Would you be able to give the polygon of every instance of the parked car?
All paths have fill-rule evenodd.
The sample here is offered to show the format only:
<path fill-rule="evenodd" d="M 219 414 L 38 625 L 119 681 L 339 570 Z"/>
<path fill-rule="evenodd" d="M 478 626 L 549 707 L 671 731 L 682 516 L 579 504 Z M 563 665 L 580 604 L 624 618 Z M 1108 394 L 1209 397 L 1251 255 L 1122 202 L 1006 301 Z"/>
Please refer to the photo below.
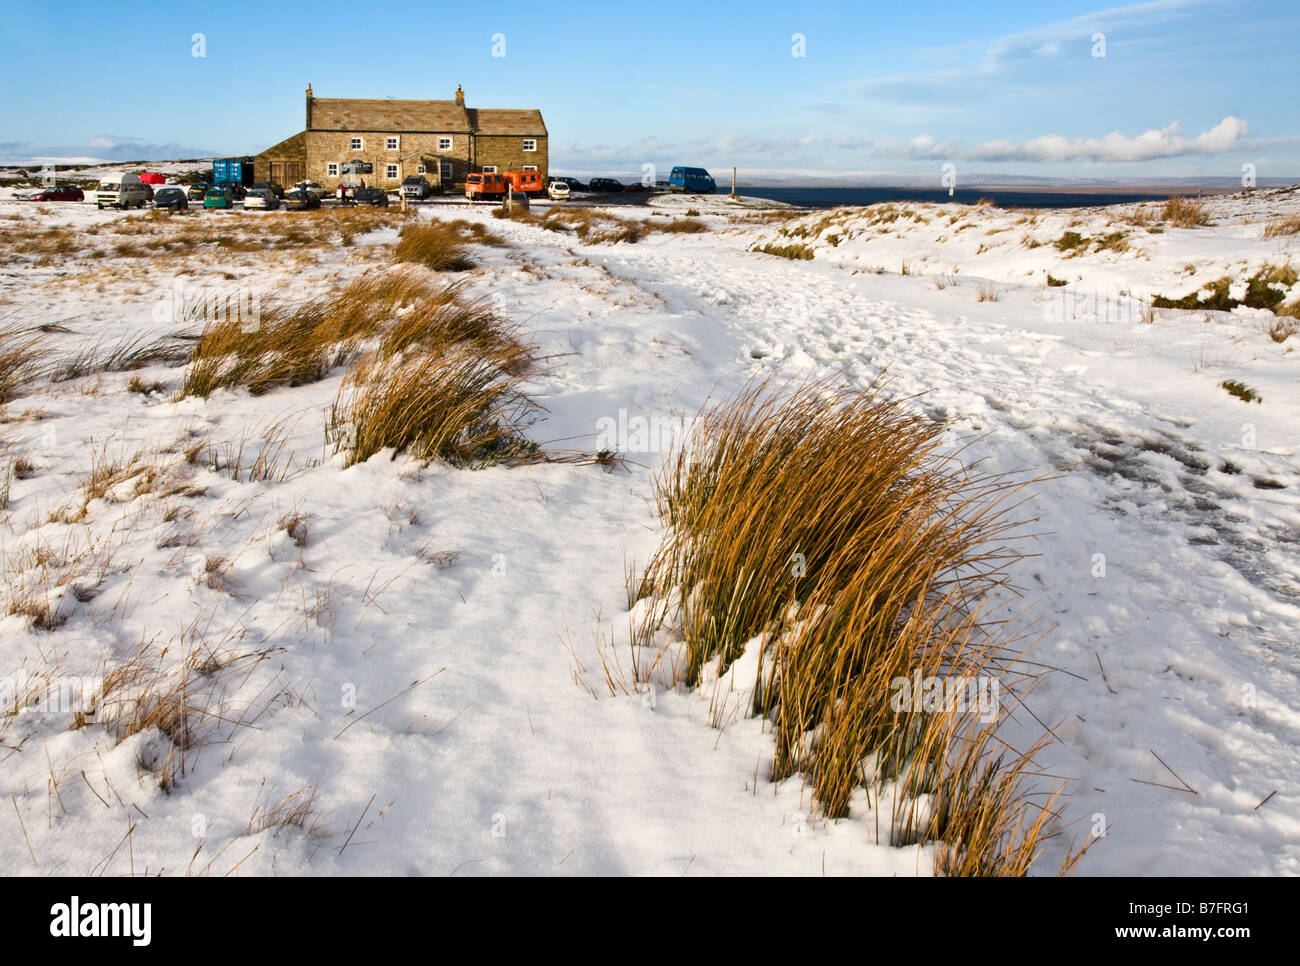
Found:
<path fill-rule="evenodd" d="M 224 182 L 214 186 L 227 191 L 234 201 L 242 201 L 247 193 L 247 188 L 241 184 L 233 182 Z"/>
<path fill-rule="evenodd" d="M 669 181 L 672 191 L 685 192 L 712 194 L 716 192 L 716 184 L 709 172 L 703 168 L 678 166 L 673 168 L 670 174 Z"/>
<path fill-rule="evenodd" d="M 203 205 L 204 209 L 232 209 L 234 200 L 232 194 L 226 187 L 213 187 L 204 194 Z"/>
<path fill-rule="evenodd" d="M 252 187 L 258 189 L 269 191 L 278 199 L 282 199 L 285 194 L 285 188 L 277 182 L 271 181 L 256 181 Z"/>
<path fill-rule="evenodd" d="M 570 187 L 568 184 L 562 181 L 555 180 L 551 182 L 547 190 L 548 197 L 552 200 L 559 201 L 569 199 L 571 194 Z"/>
<path fill-rule="evenodd" d="M 296 188 L 285 193 L 284 206 L 286 210 L 291 211 L 317 209 L 321 208 L 321 198 L 307 189 Z"/>
<path fill-rule="evenodd" d="M 622 189 L 627 193 L 643 193 L 650 190 L 646 185 L 640 182 L 635 182 Z"/>
<path fill-rule="evenodd" d="M 188 199 L 184 189 L 177 187 L 162 187 L 155 192 L 153 204 L 155 208 L 163 208 L 171 210 L 184 210 L 188 208 Z"/>
<path fill-rule="evenodd" d="M 548 188 L 550 183 L 560 182 L 565 183 L 569 188 L 571 192 L 589 190 L 588 186 L 584 184 L 575 178 L 560 176 L 553 176 L 548 179 Z"/>
<path fill-rule="evenodd" d="M 426 177 L 419 175 L 413 175 L 404 179 L 401 185 L 401 193 L 409 199 L 422 199 L 428 197 L 433 191 L 433 187 Z"/>
<path fill-rule="evenodd" d="M 370 205 L 377 207 L 388 207 L 389 203 L 388 195 L 384 190 L 374 187 L 356 188 L 352 195 L 354 203 Z"/>
<path fill-rule="evenodd" d="M 38 201 L 84 201 L 84 193 L 82 189 L 73 185 L 56 185 L 38 191 L 28 196 L 29 200 Z"/>
<path fill-rule="evenodd" d="M 248 190 L 243 201 L 243 208 L 249 209 L 277 210 L 280 206 L 280 200 L 270 189 L 260 188 L 253 188 Z"/>
<path fill-rule="evenodd" d="M 206 182 L 197 182 L 188 187 L 187 196 L 188 200 L 202 201 L 206 194 L 206 192 L 213 186 Z"/>
<path fill-rule="evenodd" d="M 312 181 L 300 181 L 293 186 L 294 190 L 303 190 L 313 195 L 319 200 L 329 193 L 327 189 L 319 183 Z M 287 192 L 285 196 L 287 199 Z"/>
<path fill-rule="evenodd" d="M 616 179 L 608 178 L 592 178 L 589 184 L 589 190 L 593 192 L 621 192 L 625 190 L 626 186 Z"/>
<path fill-rule="evenodd" d="M 131 207 L 142 208 L 151 197 L 151 193 L 139 180 L 138 174 L 106 174 L 101 180 L 95 194 L 97 208 L 118 207 L 125 210 Z"/>

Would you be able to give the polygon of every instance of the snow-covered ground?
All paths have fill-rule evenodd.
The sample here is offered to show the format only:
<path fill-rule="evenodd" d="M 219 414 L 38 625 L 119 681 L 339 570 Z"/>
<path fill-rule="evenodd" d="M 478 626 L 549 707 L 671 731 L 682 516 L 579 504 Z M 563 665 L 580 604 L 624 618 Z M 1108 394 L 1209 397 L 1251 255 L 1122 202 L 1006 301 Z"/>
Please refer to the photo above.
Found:
<path fill-rule="evenodd" d="M 169 790 L 149 767 L 172 746 L 155 731 L 117 743 L 100 723 L 71 729 L 67 710 L 33 707 L 0 728 L 0 858 L 14 873 L 335 873 L 928 874 L 929 850 L 881 846 L 869 811 L 827 823 L 797 779 L 768 782 L 772 745 L 762 721 L 737 715 L 720 731 L 710 726 L 710 692 L 624 694 L 627 654 L 601 642 L 627 639 L 626 573 L 648 560 L 664 531 L 647 498 L 659 453 L 629 452 L 626 470 L 564 464 L 462 471 L 381 456 L 346 470 L 325 444 L 322 425 L 343 376 L 254 398 L 240 392 L 172 402 L 182 369 L 161 365 L 40 385 L 5 407 L 0 465 L 31 464 L 12 478 L 0 543 L 6 577 L 0 596 L 66 573 L 51 597 L 64 623 L 46 632 L 13 615 L 0 618 L 0 673 L 14 690 L 28 674 L 89 683 L 138 652 L 167 670 L 188 665 L 186 700 L 216 712 Z M 1107 832 L 1078 866 L 1083 874 L 1300 874 L 1300 335 L 1274 342 L 1267 313 L 1145 310 L 1148 295 L 1180 297 L 1224 276 L 1243 281 L 1267 265 L 1300 264 L 1300 235 L 1262 238 L 1267 219 L 1300 211 L 1300 191 L 1208 200 L 1210 225 L 1188 229 L 1125 222 L 1134 206 L 1039 214 L 904 204 L 799 216 L 701 211 L 705 234 L 651 234 L 638 244 L 585 245 L 572 235 L 490 218 L 486 208 L 437 207 L 414 217 L 483 220 L 510 245 L 474 248 L 468 287 L 526 328 L 546 366 L 526 387 L 545 411 L 528 430 L 537 442 L 591 449 L 607 420 L 682 416 L 770 371 L 866 383 L 883 370 L 991 469 L 1058 474 L 1034 487 L 1035 540 L 1016 577 L 1043 638 L 1030 656 L 1050 667 L 1029 705 L 1056 736 L 1040 756 L 1044 771 L 1068 780 L 1067 823 L 1037 867 L 1048 873 L 1100 823 Z M 71 255 L 9 257 L 0 267 L 0 324 L 46 327 L 51 359 L 173 332 L 168 303 L 180 284 L 302 299 L 389 263 L 394 228 L 315 252 L 232 252 L 213 247 L 156 262 L 114 254 L 107 228 L 148 216 L 13 202 L 0 204 L 0 229 L 69 227 L 80 234 Z M 126 480 L 73 522 L 51 522 L 93 467 L 142 453 L 178 480 L 176 493 Z M 242 443 L 244 467 L 277 432 L 288 436 L 272 481 L 231 473 Z M 1129 244 L 1068 256 L 1051 243 L 1069 230 L 1093 239 L 1124 231 Z M 298 214 L 235 212 L 195 215 L 225 229 Z M 1257 390 L 1262 403 L 1242 403 L 1219 385 L 1230 378 Z M 755 248 L 807 244 L 813 258 L 780 258 Z M 619 216 L 664 219 L 656 210 L 619 208 Z M 282 521 L 301 513 L 307 526 L 290 534 Z M 132 376 L 160 391 L 127 391 Z"/>

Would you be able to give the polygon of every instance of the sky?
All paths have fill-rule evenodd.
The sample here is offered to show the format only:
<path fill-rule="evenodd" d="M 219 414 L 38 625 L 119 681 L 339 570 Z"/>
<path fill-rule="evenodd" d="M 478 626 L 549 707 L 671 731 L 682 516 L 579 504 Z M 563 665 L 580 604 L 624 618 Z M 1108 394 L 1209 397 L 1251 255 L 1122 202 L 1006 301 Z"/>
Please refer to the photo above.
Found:
<path fill-rule="evenodd" d="M 758 173 L 934 176 L 950 164 L 958 179 L 976 173 L 1088 179 L 1179 177 L 1237 178 L 1250 163 L 1260 179 L 1300 177 L 1300 125 L 1295 40 L 1300 34 L 1300 1 L 1165 0 L 1117 6 L 1047 0 L 798 4 L 757 0 L 745 4 L 564 2 L 430 4 L 175 2 L 161 5 L 0 2 L 0 162 L 51 156 L 137 160 L 255 153 L 302 129 L 307 82 L 319 97 L 449 98 L 460 83 L 471 107 L 540 107 L 549 130 L 551 170 L 618 174 L 683 163 Z"/>

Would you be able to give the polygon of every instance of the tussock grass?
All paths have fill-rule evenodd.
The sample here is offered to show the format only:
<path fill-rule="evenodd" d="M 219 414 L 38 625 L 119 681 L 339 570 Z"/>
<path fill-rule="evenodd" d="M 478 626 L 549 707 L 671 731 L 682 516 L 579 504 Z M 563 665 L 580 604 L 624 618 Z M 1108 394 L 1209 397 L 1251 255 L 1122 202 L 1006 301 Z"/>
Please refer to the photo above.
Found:
<path fill-rule="evenodd" d="M 695 234 L 707 232 L 709 227 L 702 221 L 687 217 L 689 218 L 676 218 L 664 223 L 658 223 L 653 226 L 655 231 L 672 234 Z"/>
<path fill-rule="evenodd" d="M 1293 318 L 1277 318 L 1270 321 L 1266 328 L 1268 334 L 1271 340 L 1279 344 L 1283 343 L 1291 336 L 1300 331 L 1300 327 Z M 1300 308 L 1300 301 L 1285 307 L 1290 309 L 1293 314 L 1300 316 L 1300 312 L 1296 311 Z"/>
<path fill-rule="evenodd" d="M 318 812 L 314 803 L 316 787 L 308 784 L 286 795 L 278 801 L 263 803 L 260 798 L 255 804 L 244 832 L 245 835 L 255 835 L 265 831 L 286 828 L 298 828 L 312 836 L 323 837 L 328 834 L 323 817 Z"/>
<path fill-rule="evenodd" d="M 1066 231 L 1052 244 L 1062 253 L 1068 252 L 1073 255 L 1081 254 L 1086 252 L 1092 240 L 1076 231 Z"/>
<path fill-rule="evenodd" d="M 156 731 L 166 740 L 159 745 L 151 742 L 142 746 L 139 765 L 154 774 L 163 790 L 170 791 L 179 775 L 183 774 L 186 754 L 209 738 L 214 724 L 198 689 L 191 688 L 191 670 L 187 665 L 167 666 L 142 640 L 131 655 L 104 674 L 98 691 L 92 698 L 86 718 L 107 727 L 119 743 L 134 735 Z"/>
<path fill-rule="evenodd" d="M 452 352 L 422 351 L 403 357 L 376 354 L 361 361 L 346 378 L 328 419 L 327 436 L 336 451 L 346 453 L 347 466 L 363 462 L 387 447 L 423 460 L 441 460 L 455 466 L 481 466 L 493 463 L 520 463 L 535 456 L 538 448 L 521 433 L 516 419 L 529 407 L 516 387 L 521 376 L 508 376 L 490 360 L 455 348 Z"/>
<path fill-rule="evenodd" d="M 1282 237 L 1300 234 L 1300 213 L 1284 216 L 1278 216 L 1266 222 L 1261 237 L 1266 240 L 1273 238 Z"/>
<path fill-rule="evenodd" d="M 70 533 L 60 542 L 41 537 L 6 550 L 0 575 L 0 603 L 5 614 L 24 616 L 29 627 L 52 632 L 64 624 L 76 602 L 86 602 L 94 597 L 112 563 L 113 551 L 107 544 L 85 534 Z"/>
<path fill-rule="evenodd" d="M 586 208 L 551 208 L 535 223 L 548 230 L 573 232 L 586 244 L 596 244 L 637 243 L 656 228 L 649 223 L 620 217 L 608 211 Z"/>
<path fill-rule="evenodd" d="M 814 249 L 808 245 L 800 243 L 796 244 L 782 245 L 771 243 L 767 243 L 755 247 L 750 250 L 793 260 L 812 260 L 814 256 Z"/>
<path fill-rule="evenodd" d="M 389 332 L 387 338 L 405 343 L 454 329 L 458 320 L 451 308 L 455 301 L 418 270 L 400 270 L 363 276 L 336 294 L 319 297 L 295 307 L 273 305 L 262 311 L 256 326 L 237 318 L 226 318 L 206 327 L 194 348 L 179 394 L 207 397 L 217 389 L 243 387 L 255 395 L 283 386 L 294 386 L 319 380 L 330 370 L 356 357 L 365 341 Z"/>
<path fill-rule="evenodd" d="M 521 373 L 531 365 L 531 352 L 519 335 L 517 327 L 500 317 L 483 300 L 466 300 L 462 284 L 454 283 L 440 290 L 424 292 L 421 298 L 386 330 L 380 340 L 380 350 L 389 356 L 415 348 L 442 351 L 454 345 L 469 349 L 507 373 Z"/>
<path fill-rule="evenodd" d="M 753 710 L 771 719 L 776 741 L 773 780 L 803 771 L 827 816 L 846 816 L 855 793 L 863 787 L 874 802 L 894 801 L 889 841 L 940 843 L 935 871 L 950 874 L 1024 874 L 1053 826 L 1055 793 L 1033 806 L 1026 785 L 1038 746 L 1010 751 L 996 731 L 1022 681 L 1015 658 L 1024 650 L 1018 633 L 988 616 L 991 592 L 1006 585 L 1005 569 L 1021 557 L 1011 545 L 1022 523 L 1010 518 L 1021 483 L 967 467 L 938 451 L 944 427 L 910 411 L 905 400 L 890 399 L 877 383 L 857 393 L 818 383 L 789 388 L 762 382 L 698 418 L 687 450 L 670 458 L 656 482 L 657 502 L 669 532 L 632 593 L 648 603 L 634 637 L 644 645 L 663 628 L 683 648 L 673 676 L 690 687 L 759 648 Z M 921 677 L 996 678 L 1005 699 L 990 721 L 955 710 L 893 710 L 896 681 Z"/>
<path fill-rule="evenodd" d="M 1262 403 L 1262 397 L 1255 390 L 1241 382 L 1236 380 L 1224 380 L 1220 385 L 1231 395 L 1247 403 L 1253 402 L 1258 403 Z"/>
<path fill-rule="evenodd" d="M 1238 298 L 1231 293 L 1233 281 L 1228 275 L 1215 280 L 1180 298 L 1170 298 L 1158 295 L 1153 297 L 1152 304 L 1154 308 L 1174 308 L 1188 310 L 1205 310 L 1228 311 L 1240 305 L 1268 309 L 1278 315 L 1293 315 L 1300 302 L 1282 305 L 1285 293 L 1300 277 L 1297 272 L 1287 261 L 1280 265 L 1266 265 L 1247 279 L 1245 292 Z"/>
<path fill-rule="evenodd" d="M 41 375 L 43 367 L 41 361 L 45 341 L 41 334 L 28 331 L 13 323 L 0 326 L 0 406 L 19 396 L 27 386 Z"/>
<path fill-rule="evenodd" d="M 465 253 L 467 240 L 462 230 L 454 223 L 435 220 L 430 222 L 410 225 L 402 229 L 394 254 L 394 261 L 419 264 L 434 271 L 465 271 L 473 268 L 474 264 Z"/>
<path fill-rule="evenodd" d="M 1208 224 L 1208 215 L 1204 202 L 1184 196 L 1173 196 L 1165 203 L 1162 213 L 1162 219 L 1175 227 L 1186 228 L 1192 228 Z"/>

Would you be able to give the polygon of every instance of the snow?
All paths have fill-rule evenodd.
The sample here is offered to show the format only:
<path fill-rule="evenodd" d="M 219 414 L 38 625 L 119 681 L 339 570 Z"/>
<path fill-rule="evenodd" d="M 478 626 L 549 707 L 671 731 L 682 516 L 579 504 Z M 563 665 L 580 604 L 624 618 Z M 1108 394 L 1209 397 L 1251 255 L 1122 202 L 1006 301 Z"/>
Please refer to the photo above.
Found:
<path fill-rule="evenodd" d="M 835 823 L 820 817 L 799 778 L 769 782 L 772 742 L 763 722 L 744 715 L 756 650 L 691 694 L 629 685 L 625 574 L 647 560 L 664 532 L 648 497 L 659 453 L 633 452 L 624 471 L 569 464 L 462 471 L 381 456 L 347 470 L 325 445 L 322 423 L 343 376 L 254 398 L 239 392 L 171 402 L 181 371 L 161 365 L 40 386 L 8 404 L 0 438 L 5 463 L 23 454 L 35 471 L 13 481 L 0 544 L 7 574 L 34 549 L 109 558 L 101 581 L 78 601 L 71 582 L 55 591 L 64 625 L 42 632 L 15 615 L 0 617 L 0 677 L 40 672 L 90 683 L 145 644 L 168 673 L 191 654 L 225 667 L 192 679 L 193 700 L 221 711 L 169 790 L 144 766 L 171 747 L 157 730 L 118 741 L 102 722 L 70 731 L 67 711 L 30 709 L 0 728 L 0 796 L 13 799 L 0 839 L 3 869 L 51 874 L 368 874 L 929 874 L 930 850 L 881 846 L 867 801 Z M 864 385 L 883 370 L 990 469 L 1052 475 L 1033 487 L 1037 535 L 1017 578 L 1042 638 L 1030 657 L 1053 667 L 1029 703 L 1057 737 L 1040 756 L 1044 771 L 1069 779 L 1063 829 L 1035 868 L 1049 874 L 1100 819 L 1108 834 L 1081 861 L 1082 874 L 1300 874 L 1300 492 L 1298 335 L 1276 344 L 1255 314 L 1139 309 L 1151 294 L 1179 297 L 1226 274 L 1239 282 L 1266 264 L 1300 263 L 1297 236 L 1261 239 L 1266 219 L 1300 210 L 1296 191 L 1209 199 L 1210 226 L 1153 233 L 1122 223 L 1134 206 L 1040 213 L 901 204 L 925 220 L 878 221 L 882 206 L 785 218 L 701 209 L 711 232 L 600 246 L 462 205 L 427 209 L 419 217 L 480 219 L 512 246 L 475 249 L 469 289 L 524 326 L 548 364 L 526 389 L 545 409 L 528 431 L 539 442 L 582 448 L 619 415 L 684 419 L 762 373 L 831 375 Z M 0 318 L 25 326 L 61 322 L 49 342 L 58 356 L 175 329 L 163 305 L 181 285 L 232 284 L 301 299 L 386 264 L 391 228 L 297 261 L 291 253 L 205 253 L 155 265 L 117 256 L 3 264 Z M 151 452 L 202 495 L 135 498 L 129 483 L 90 505 L 82 522 L 47 523 L 95 462 Z M 0 203 L 0 216 L 81 229 L 141 218 L 82 205 Z M 227 468 L 243 440 L 246 467 L 273 425 L 288 431 L 282 481 L 233 480 Z M 314 823 L 258 830 L 253 815 L 310 786 Z M 1069 229 L 1093 238 L 1128 230 L 1131 248 L 1066 257 L 1049 242 Z M 812 244 L 812 260 L 790 260 L 751 250 L 767 242 Z M 1245 404 L 1219 387 L 1228 378 L 1257 389 L 1263 403 Z M 296 511 L 309 517 L 302 548 L 278 521 Z M 198 214 L 233 225 L 293 213 Z M 158 394 L 125 391 L 130 375 L 165 384 Z M 618 207 L 619 217 L 663 218 L 655 209 Z M 207 438 L 199 459 L 184 463 L 184 445 Z"/>

